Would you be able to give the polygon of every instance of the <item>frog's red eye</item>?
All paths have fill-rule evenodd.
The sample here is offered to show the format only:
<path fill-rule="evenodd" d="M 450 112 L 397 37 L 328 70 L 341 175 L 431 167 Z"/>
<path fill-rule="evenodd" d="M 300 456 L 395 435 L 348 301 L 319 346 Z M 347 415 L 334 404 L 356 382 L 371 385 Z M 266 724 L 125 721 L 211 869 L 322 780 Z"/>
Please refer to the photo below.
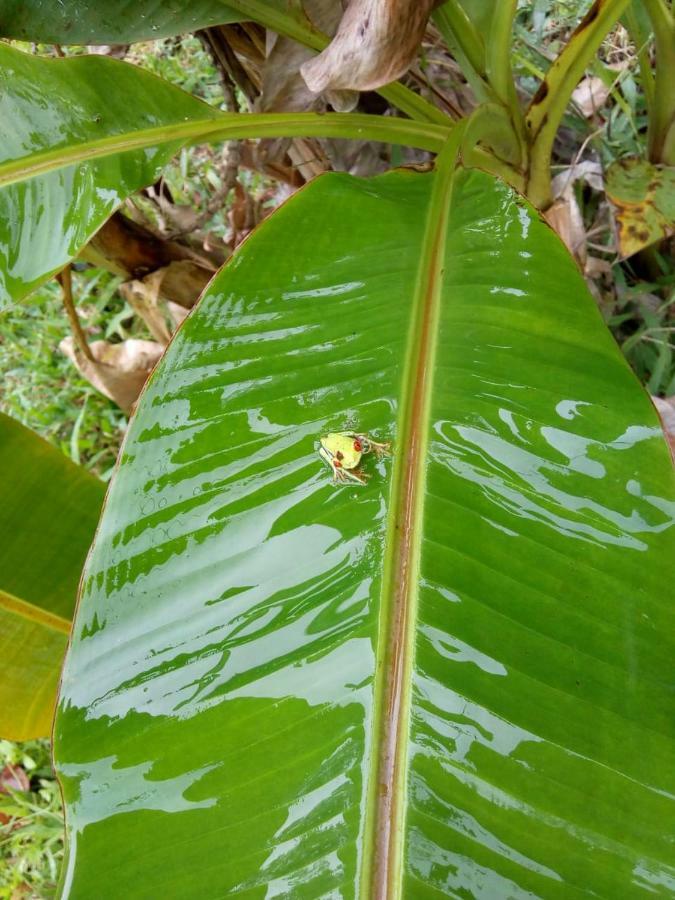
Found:
<path fill-rule="evenodd" d="M 353 446 L 355 451 L 360 452 L 362 451 L 362 444 L 359 440 L 355 440 Z"/>
<path fill-rule="evenodd" d="M 341 468 L 342 466 L 341 462 L 337 459 L 333 461 L 333 464 L 335 468 Z"/>

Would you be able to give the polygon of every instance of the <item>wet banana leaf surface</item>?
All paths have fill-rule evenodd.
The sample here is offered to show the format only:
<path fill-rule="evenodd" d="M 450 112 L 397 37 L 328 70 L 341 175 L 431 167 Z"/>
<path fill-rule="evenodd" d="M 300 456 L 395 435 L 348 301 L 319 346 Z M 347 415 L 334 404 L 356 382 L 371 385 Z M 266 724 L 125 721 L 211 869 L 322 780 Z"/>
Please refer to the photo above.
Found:
<path fill-rule="evenodd" d="M 234 0 L 230 5 L 218 0 L 192 0 L 188 3 L 177 0 L 107 0 L 103 3 L 88 0 L 27 0 L 0 0 L 0 37 L 27 41 L 78 45 L 119 44 L 159 39 L 197 31 L 208 27 L 240 21 L 263 21 L 270 16 L 283 32 L 285 25 L 316 33 L 310 17 L 321 19 L 320 10 L 298 0 Z"/>
<path fill-rule="evenodd" d="M 673 786 L 672 613 L 667 591 L 673 555 L 674 478 L 655 411 L 615 346 L 567 250 L 522 198 L 488 175 L 440 166 L 434 173 L 399 171 L 371 180 L 326 174 L 291 199 L 249 238 L 213 282 L 152 376 L 132 422 L 85 574 L 55 725 L 55 757 L 67 804 L 69 850 L 61 885 L 61 897 L 513 898 L 646 897 L 668 890 Z M 368 480 L 333 484 L 332 469 L 343 432 L 392 445 L 391 456 L 342 454 L 343 468 Z"/>
<path fill-rule="evenodd" d="M 219 0 L 191 0 L 187 4 L 177 0 L 106 0 L 102 2 L 90 2 L 86 0 L 14 0 L 0 0 L 0 36 L 29 41 L 66 44 L 110 44 L 159 39 L 215 25 L 236 21 L 240 16 Z"/>
<path fill-rule="evenodd" d="M 220 117 L 217 110 L 137 67 L 95 55 L 54 60 L 29 55 L 0 42 L 0 306 L 20 298 L 70 261 L 128 195 L 153 182 L 184 140 L 178 131 L 194 120 L 207 125 Z"/>

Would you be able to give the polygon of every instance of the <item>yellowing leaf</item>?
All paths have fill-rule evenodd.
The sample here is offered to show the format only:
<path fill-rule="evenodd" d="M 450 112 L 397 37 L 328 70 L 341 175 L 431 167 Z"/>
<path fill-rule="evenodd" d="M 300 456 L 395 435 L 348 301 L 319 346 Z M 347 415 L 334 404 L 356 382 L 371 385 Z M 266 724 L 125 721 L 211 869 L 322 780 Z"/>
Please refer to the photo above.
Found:
<path fill-rule="evenodd" d="M 2 669 L 0 680 L 0 738 L 20 740 L 47 735 L 50 730 L 58 677 L 67 641 L 80 573 L 97 522 L 105 486 L 17 421 L 0 413 L 0 658 Z"/>
<path fill-rule="evenodd" d="M 628 257 L 675 232 L 675 168 L 655 165 L 637 158 L 619 160 L 609 168 L 606 178 L 606 192 L 614 207 L 617 224 L 619 250 L 622 257 Z"/>

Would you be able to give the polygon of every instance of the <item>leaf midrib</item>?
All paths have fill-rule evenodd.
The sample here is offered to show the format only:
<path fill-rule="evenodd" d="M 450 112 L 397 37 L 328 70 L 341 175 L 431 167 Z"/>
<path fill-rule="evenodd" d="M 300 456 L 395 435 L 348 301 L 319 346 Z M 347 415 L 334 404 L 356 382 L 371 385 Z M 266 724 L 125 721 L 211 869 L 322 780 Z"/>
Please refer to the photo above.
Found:
<path fill-rule="evenodd" d="M 130 151 L 167 144 L 204 140 L 304 136 L 379 140 L 412 146 L 434 152 L 440 149 L 450 129 L 436 124 L 364 114 L 268 113 L 242 115 L 223 113 L 215 118 L 211 117 L 132 131 L 33 153 L 29 156 L 0 163 L 0 188 L 62 168 L 94 159 Z"/>
<path fill-rule="evenodd" d="M 377 655 L 385 659 L 376 680 L 374 723 L 376 753 L 371 763 L 363 874 L 360 895 L 377 900 L 396 900 L 402 896 L 403 829 L 407 774 L 411 676 L 413 663 L 424 499 L 425 461 L 427 449 L 434 364 L 437 342 L 444 258 L 457 153 L 464 127 L 459 125 L 437 159 L 412 304 L 411 328 L 402 382 L 403 389 L 387 529 L 381 603 L 382 613 Z"/>
<path fill-rule="evenodd" d="M 60 616 L 19 598 L 0 589 L 0 612 L 6 612 L 26 621 L 61 633 L 68 636 L 71 629 L 71 623 L 67 620 Z"/>

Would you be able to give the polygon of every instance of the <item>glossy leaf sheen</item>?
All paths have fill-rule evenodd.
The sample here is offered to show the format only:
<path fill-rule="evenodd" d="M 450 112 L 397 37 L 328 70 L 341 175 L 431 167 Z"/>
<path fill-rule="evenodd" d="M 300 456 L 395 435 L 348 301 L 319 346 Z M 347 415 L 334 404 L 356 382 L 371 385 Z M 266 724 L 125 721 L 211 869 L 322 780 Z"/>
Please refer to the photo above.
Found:
<path fill-rule="evenodd" d="M 0 43 L 0 163 L 25 161 L 27 174 L 17 173 L 15 182 L 0 184 L 0 304 L 21 297 L 68 262 L 130 193 L 153 182 L 183 141 L 171 140 L 170 127 L 192 118 L 204 120 L 218 117 L 218 111 L 137 67 L 102 57 L 83 57 L 55 60 L 30 56 Z M 38 153 L 60 153 L 107 137 L 163 126 L 168 130 L 161 146 L 117 153 L 66 166 L 30 178 L 30 167 Z"/>
<path fill-rule="evenodd" d="M 81 572 L 100 512 L 105 489 L 103 483 L 69 460 L 60 452 L 20 423 L 0 413 L 0 604 L 0 659 L 2 663 L 0 682 L 0 738 L 20 740 L 47 735 L 51 729 L 57 685 Z"/>
<path fill-rule="evenodd" d="M 110 44 L 159 39 L 219 24 L 236 21 L 241 17 L 218 0 L 190 0 L 189 4 L 178 0 L 110 0 L 90 2 L 80 0 L 0 0 L 0 36 L 30 41 L 65 44 Z"/>
<path fill-rule="evenodd" d="M 411 594 L 407 695 L 411 713 L 397 739 L 407 755 L 400 859 L 402 897 L 634 897 L 665 890 L 672 813 L 673 703 L 666 683 L 672 660 L 672 616 L 665 592 L 673 551 L 673 474 L 655 412 L 606 331 L 576 268 L 554 233 L 509 188 L 479 172 L 456 178 L 444 251 L 434 355 L 416 341 L 419 304 L 427 304 L 422 246 L 437 175 L 403 171 L 366 181 L 335 174 L 318 179 L 276 212 L 237 252 L 180 330 L 146 389 L 130 430 L 86 573 L 56 721 L 55 754 L 68 808 L 70 851 L 62 897 L 334 897 L 370 897 L 379 792 L 379 743 L 390 716 L 384 688 L 393 653 L 386 622 L 397 586 L 383 579 L 387 545 L 411 507 L 392 479 L 420 445 L 421 516 L 411 536 L 420 574 Z M 368 486 L 335 488 L 314 447 L 320 434 L 353 426 L 394 442 L 394 459 L 366 462 Z M 401 419 L 412 375 L 434 359 L 428 410 L 415 428 Z"/>

